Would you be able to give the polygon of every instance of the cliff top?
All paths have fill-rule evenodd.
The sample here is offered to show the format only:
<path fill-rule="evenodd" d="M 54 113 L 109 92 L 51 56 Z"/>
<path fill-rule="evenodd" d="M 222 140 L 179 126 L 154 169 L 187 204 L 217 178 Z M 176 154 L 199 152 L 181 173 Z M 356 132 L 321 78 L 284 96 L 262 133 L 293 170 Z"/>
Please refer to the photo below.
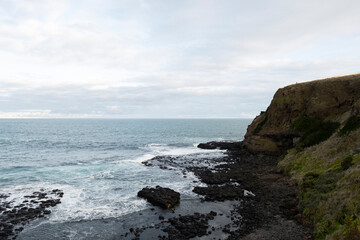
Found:
<path fill-rule="evenodd" d="M 318 122 L 320 126 L 322 122 L 334 122 L 343 126 L 350 117 L 360 113 L 360 74 L 349 75 L 322 79 L 307 82 L 294 84 L 279 89 L 275 94 L 268 109 L 256 117 L 252 123 L 248 127 L 244 142 L 248 149 L 257 152 L 280 154 L 295 145 L 294 138 L 302 135 L 301 131 L 294 131 L 293 124 L 302 116 L 308 118 L 310 122 L 313 121 Z"/>
<path fill-rule="evenodd" d="M 338 76 L 333 77 L 318 79 L 312 80 L 304 82 L 292 84 L 285 87 L 287 87 L 296 86 L 308 84 L 315 84 L 327 82 L 344 81 L 356 81 L 360 79 L 360 73 L 355 73 L 357 74 L 353 74 Z"/>

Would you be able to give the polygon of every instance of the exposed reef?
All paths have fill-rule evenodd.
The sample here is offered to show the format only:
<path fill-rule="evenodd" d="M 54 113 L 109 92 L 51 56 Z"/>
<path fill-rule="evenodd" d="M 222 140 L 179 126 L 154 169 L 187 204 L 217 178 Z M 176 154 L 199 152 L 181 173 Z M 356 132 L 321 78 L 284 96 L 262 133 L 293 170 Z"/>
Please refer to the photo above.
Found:
<path fill-rule="evenodd" d="M 55 206 L 60 203 L 63 196 L 63 191 L 58 189 L 54 189 L 50 191 L 46 191 L 41 188 L 38 192 L 34 192 L 31 194 L 24 196 L 21 203 L 14 200 L 10 194 L 0 194 L 0 239 L 7 239 L 16 238 L 17 234 L 23 230 L 25 225 L 31 221 L 40 218 L 42 218 L 51 213 L 50 208 Z"/>
<path fill-rule="evenodd" d="M 221 214 L 220 208 L 213 208 L 202 216 L 197 213 L 187 214 L 186 217 L 172 218 L 164 217 L 163 221 L 157 225 L 158 231 L 168 233 L 167 237 L 161 233 L 161 239 L 188 239 L 192 237 L 206 236 L 206 239 L 224 239 L 312 239 L 312 232 L 310 228 L 301 225 L 295 217 L 298 213 L 297 208 L 297 188 L 293 181 L 283 175 L 277 168 L 277 157 L 259 154 L 253 154 L 243 147 L 241 142 L 212 142 L 200 144 L 198 147 L 215 149 L 220 148 L 225 149 L 229 148 L 226 155 L 215 158 L 206 158 L 192 154 L 193 162 L 189 162 L 190 156 L 168 156 L 156 157 L 143 163 L 147 166 L 158 167 L 166 171 L 179 170 L 186 177 L 190 172 L 196 175 L 203 184 L 195 187 L 192 191 L 200 195 L 203 201 L 202 206 L 218 202 L 233 202 L 231 211 L 225 215 Z M 138 234 L 138 239 L 142 239 L 147 228 L 143 227 Z M 199 229 L 194 229 L 183 221 L 199 224 Z M 216 221 L 215 226 L 212 221 Z"/>

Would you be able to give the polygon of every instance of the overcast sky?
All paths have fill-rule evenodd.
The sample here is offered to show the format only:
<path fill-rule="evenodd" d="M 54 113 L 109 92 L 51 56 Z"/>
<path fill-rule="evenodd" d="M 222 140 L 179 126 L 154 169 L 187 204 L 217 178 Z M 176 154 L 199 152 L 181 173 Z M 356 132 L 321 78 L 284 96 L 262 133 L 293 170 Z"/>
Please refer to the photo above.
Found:
<path fill-rule="evenodd" d="M 300 1 L 276 0 L 121 0 L 47 0 L 0 0 L 0 118 L 11 117 L 84 117 L 129 118 L 205 118 L 254 117 L 268 106 L 276 90 L 290 84 L 321 78 L 360 72 L 360 0 L 304 0 Z"/>

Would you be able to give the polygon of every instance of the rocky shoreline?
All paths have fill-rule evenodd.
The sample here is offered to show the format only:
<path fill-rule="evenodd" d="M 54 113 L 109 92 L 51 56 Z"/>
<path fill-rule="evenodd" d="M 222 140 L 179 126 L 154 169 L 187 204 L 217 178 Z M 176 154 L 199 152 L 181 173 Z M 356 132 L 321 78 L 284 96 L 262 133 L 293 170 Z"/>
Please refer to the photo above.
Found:
<path fill-rule="evenodd" d="M 14 198 L 12 200 L 10 195 L 0 194 L 0 239 L 15 239 L 18 233 L 22 231 L 27 223 L 36 219 L 43 218 L 47 215 L 51 213 L 51 208 L 61 203 L 61 199 L 63 196 L 63 191 L 58 189 L 48 190 L 40 189 L 40 190 L 29 195 L 25 195 L 21 202 L 17 203 Z"/>
<path fill-rule="evenodd" d="M 225 199 L 232 198 L 236 188 L 246 189 L 243 196 L 241 193 L 236 198 L 242 203 L 236 209 L 237 213 L 242 216 L 243 222 L 234 222 L 240 225 L 238 229 L 231 231 L 228 239 L 312 239 L 312 230 L 300 224 L 301 220 L 301 216 L 297 210 L 297 186 L 287 177 L 280 172 L 277 167 L 277 157 L 269 155 L 257 154 L 250 153 L 241 143 L 230 143 L 228 151 L 229 158 L 227 164 L 218 167 L 220 171 L 209 174 L 209 171 L 205 174 L 197 173 L 201 180 L 207 182 L 210 193 L 219 194 L 212 199 L 219 200 L 224 199 L 223 191 L 228 192 L 228 195 L 225 194 Z M 216 188 L 223 188 L 222 190 L 212 191 L 214 184 L 223 184 Z M 232 185 L 233 189 L 229 188 L 229 184 L 233 184 L 236 183 L 238 187 Z M 224 143 L 220 143 L 221 148 L 224 148 Z M 234 145 L 240 147 L 234 150 Z M 213 146 L 217 144 L 211 143 Z"/>
<path fill-rule="evenodd" d="M 192 165 L 174 157 L 157 157 L 143 163 L 148 166 L 156 166 L 169 171 L 169 166 L 183 167 L 184 178 L 190 172 L 194 173 L 207 186 L 195 187 L 193 191 L 203 197 L 202 204 L 209 202 L 215 202 L 234 201 L 233 208 L 227 216 L 229 223 L 220 224 L 218 229 L 210 226 L 207 221 L 217 216 L 217 209 L 212 209 L 208 214 L 201 214 L 197 212 L 183 216 L 162 219 L 163 221 L 156 226 L 159 230 L 168 233 L 168 235 L 159 235 L 159 239 L 219 239 L 213 236 L 213 231 L 223 231 L 225 239 L 312 239 L 312 229 L 301 225 L 301 216 L 297 210 L 297 186 L 277 169 L 277 158 L 273 156 L 257 154 L 253 154 L 243 148 L 241 142 L 211 142 L 198 145 L 205 149 L 227 149 L 227 156 L 219 159 L 207 159 L 207 166 Z M 148 227 L 135 229 L 134 239 L 146 239 L 142 234 Z"/>
<path fill-rule="evenodd" d="M 8 237 L 22 239 L 50 239 L 66 238 L 66 234 L 61 230 L 65 228 L 78 233 L 74 237 L 80 239 L 144 239 L 282 239 L 312 239 L 312 229 L 301 225 L 301 216 L 296 209 L 297 203 L 297 186 L 277 169 L 277 157 L 267 155 L 253 154 L 242 147 L 242 143 L 222 142 L 212 142 L 198 146 L 208 149 L 220 148 L 225 150 L 228 144 L 227 154 L 213 158 L 207 157 L 185 155 L 181 156 L 159 156 L 142 163 L 149 167 L 157 167 L 167 171 L 180 170 L 184 178 L 193 173 L 200 180 L 195 182 L 197 186 L 192 191 L 200 196 L 201 200 L 191 200 L 181 199 L 179 204 L 178 194 L 169 189 L 159 187 L 153 188 L 144 188 L 140 195 L 148 199 L 158 205 L 142 211 L 117 218 L 110 219 L 51 224 L 46 222 L 29 230 L 26 228 L 22 231 L 16 232 Z M 156 192 L 156 199 L 147 198 L 149 192 Z M 44 208 L 44 213 L 32 219 L 40 218 L 49 212 L 48 208 Z M 174 201 L 170 208 L 166 205 L 169 200 Z M 166 201 L 158 202 L 163 194 Z M 94 235 L 89 234 L 88 228 L 93 229 Z M 62 197 L 55 191 L 54 196 Z M 41 199 L 40 203 L 47 199 Z"/>

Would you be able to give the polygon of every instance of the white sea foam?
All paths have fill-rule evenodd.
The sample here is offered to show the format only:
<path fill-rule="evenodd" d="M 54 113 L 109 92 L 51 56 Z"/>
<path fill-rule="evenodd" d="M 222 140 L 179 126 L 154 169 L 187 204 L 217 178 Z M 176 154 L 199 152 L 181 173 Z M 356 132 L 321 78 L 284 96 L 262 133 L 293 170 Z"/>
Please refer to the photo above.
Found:
<path fill-rule="evenodd" d="M 23 202 L 26 196 L 42 189 L 49 192 L 53 189 L 60 189 L 64 192 L 61 203 L 51 208 L 52 213 L 46 217 L 55 222 L 86 220 L 121 216 L 128 213 L 138 211 L 149 206 L 146 201 L 137 197 L 137 192 L 147 186 L 155 187 L 159 185 L 173 189 L 181 193 L 181 198 L 194 198 L 198 196 L 191 191 L 195 185 L 201 185 L 193 173 L 186 172 L 186 179 L 181 171 L 184 164 L 200 164 L 197 166 L 205 166 L 210 158 L 223 156 L 225 151 L 199 149 L 196 144 L 190 143 L 212 140 L 221 140 L 213 137 L 222 135 L 226 139 L 234 138 L 241 133 L 235 133 L 237 124 L 216 124 L 211 128 L 212 121 L 205 121 L 206 128 L 198 128 L 198 121 L 194 121 L 194 125 L 188 121 L 176 121 L 176 127 L 173 121 L 100 121 L 87 120 L 81 121 L 59 120 L 56 125 L 51 121 L 16 121 L 12 120 L 0 126 L 3 138 L 11 140 L 2 143 L 1 154 L 0 180 L 2 184 L 0 194 L 4 193 L 10 196 L 3 201 L 11 201 L 13 206 Z M 140 163 L 153 157 L 166 155 L 175 156 L 173 170 L 169 171 L 154 167 L 147 167 Z M 185 163 L 178 168 L 176 161 Z M 154 143 L 146 145 L 149 138 Z M 165 142 L 170 144 L 160 144 Z"/>
<path fill-rule="evenodd" d="M 158 185 L 171 188 L 181 193 L 182 199 L 195 198 L 196 194 L 192 192 L 194 185 L 193 181 L 197 180 L 196 176 L 191 173 L 187 173 L 187 178 L 184 178 L 180 171 L 165 171 L 160 169 L 147 167 L 134 162 L 123 162 L 120 164 L 111 164 L 102 167 L 105 171 L 100 171 L 92 165 L 86 166 L 66 166 L 66 174 L 70 173 L 76 178 L 75 182 L 71 179 L 65 184 L 47 182 L 19 185 L 14 188 L 6 188 L 2 189 L 2 193 L 9 193 L 10 197 L 6 200 L 12 201 L 12 205 L 18 205 L 25 199 L 24 197 L 42 189 L 49 192 L 53 189 L 60 189 L 65 193 L 61 199 L 61 203 L 51 209 L 52 213 L 49 216 L 49 221 L 56 222 L 87 220 L 115 217 L 119 217 L 125 214 L 138 211 L 147 207 L 148 203 L 144 200 L 137 197 L 137 192 L 142 188 L 146 186 L 154 187 Z"/>
<path fill-rule="evenodd" d="M 91 174 L 91 178 L 100 179 L 113 179 L 115 178 L 114 173 L 114 172 L 109 170 L 109 171 L 98 172 L 92 175 Z"/>
<path fill-rule="evenodd" d="M 206 156 L 213 157 L 218 157 L 223 156 L 226 151 L 217 149 L 211 150 L 196 148 L 200 144 L 196 143 L 195 142 L 192 146 L 184 147 L 180 147 L 172 146 L 167 144 L 151 143 L 152 144 L 148 144 L 140 148 L 148 152 L 145 153 L 145 154 L 135 158 L 131 159 L 119 160 L 115 162 L 119 163 L 125 161 L 132 162 L 136 162 L 140 163 L 153 158 L 157 156 L 175 156 L 195 154 L 206 154 Z M 213 154 L 215 153 L 216 155 Z"/>
<path fill-rule="evenodd" d="M 217 149 L 211 150 L 196 148 L 200 144 L 196 143 L 191 146 L 187 147 L 176 147 L 169 145 L 165 144 L 161 144 L 151 143 L 153 144 L 148 144 L 143 148 L 149 150 L 154 155 L 160 156 L 165 155 L 175 156 L 182 155 L 194 154 L 203 153 L 215 153 L 213 152 L 223 153 L 227 151 L 223 150 L 219 150 Z"/>
<path fill-rule="evenodd" d="M 256 195 L 252 192 L 247 190 L 244 190 L 244 196 L 249 196 L 253 197 Z"/>
<path fill-rule="evenodd" d="M 140 163 L 147 160 L 151 159 L 157 155 L 146 153 L 148 154 L 145 154 L 139 157 L 133 159 L 129 159 L 117 161 L 118 162 L 128 161 L 129 162 L 135 162 Z"/>

